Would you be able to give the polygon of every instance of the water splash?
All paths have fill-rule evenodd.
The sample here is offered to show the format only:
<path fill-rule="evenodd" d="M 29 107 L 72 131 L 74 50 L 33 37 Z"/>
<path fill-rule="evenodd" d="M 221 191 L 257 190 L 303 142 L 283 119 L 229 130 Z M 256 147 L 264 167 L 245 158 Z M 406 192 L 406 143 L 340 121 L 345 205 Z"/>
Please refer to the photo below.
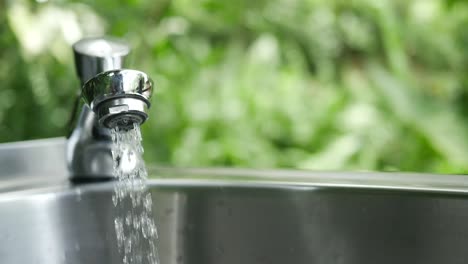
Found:
<path fill-rule="evenodd" d="M 113 203 L 118 211 L 118 215 L 114 220 L 115 232 L 116 232 L 119 251 L 122 255 L 122 260 L 124 264 L 160 264 L 155 242 L 158 237 L 156 226 L 152 214 L 152 199 L 151 194 L 146 188 L 147 171 L 142 156 L 144 151 L 141 142 L 141 133 L 139 125 L 134 124 L 134 128 L 127 131 L 120 130 L 117 128 L 111 130 L 111 135 L 113 143 L 112 154 L 114 162 L 114 175 L 118 178 L 112 198 Z"/>

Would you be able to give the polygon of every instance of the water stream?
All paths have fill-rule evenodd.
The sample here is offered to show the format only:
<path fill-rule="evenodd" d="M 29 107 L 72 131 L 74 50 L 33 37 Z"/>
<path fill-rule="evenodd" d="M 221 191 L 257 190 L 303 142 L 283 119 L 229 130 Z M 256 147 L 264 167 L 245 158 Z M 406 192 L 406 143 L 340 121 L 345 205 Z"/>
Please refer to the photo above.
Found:
<path fill-rule="evenodd" d="M 152 199 L 151 194 L 146 187 L 147 171 L 142 156 L 144 150 L 141 143 L 141 133 L 139 125 L 135 124 L 133 129 L 126 131 L 112 128 L 111 133 L 113 144 L 112 154 L 114 162 L 114 173 L 118 180 L 115 186 L 114 193 L 112 197 L 113 203 L 117 210 L 117 215 L 114 220 L 115 230 L 117 237 L 119 251 L 122 256 L 122 260 L 124 264 L 159 264 L 159 259 L 156 244 L 158 235 L 152 212 Z"/>

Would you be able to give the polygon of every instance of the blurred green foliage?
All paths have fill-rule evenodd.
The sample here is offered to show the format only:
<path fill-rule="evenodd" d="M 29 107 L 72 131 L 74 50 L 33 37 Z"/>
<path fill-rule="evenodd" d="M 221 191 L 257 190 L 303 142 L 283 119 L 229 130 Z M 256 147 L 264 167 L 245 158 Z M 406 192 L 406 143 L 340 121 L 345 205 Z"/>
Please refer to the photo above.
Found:
<path fill-rule="evenodd" d="M 394 170 L 449 173 L 463 173 L 468 171 L 468 74 L 468 6 L 464 1 L 410 0 L 263 0 L 255 1 L 183 0 L 71 1 L 67 0 L 47 1 L 0 2 L 0 142 L 66 135 L 65 128 L 79 83 L 75 75 L 70 45 L 82 36 L 104 34 L 122 37 L 131 43 L 134 48 L 129 67 L 146 71 L 155 81 L 159 89 L 154 98 L 149 121 L 143 127 L 147 162 L 169 165 L 194 166 L 288 167 L 324 170 Z"/>

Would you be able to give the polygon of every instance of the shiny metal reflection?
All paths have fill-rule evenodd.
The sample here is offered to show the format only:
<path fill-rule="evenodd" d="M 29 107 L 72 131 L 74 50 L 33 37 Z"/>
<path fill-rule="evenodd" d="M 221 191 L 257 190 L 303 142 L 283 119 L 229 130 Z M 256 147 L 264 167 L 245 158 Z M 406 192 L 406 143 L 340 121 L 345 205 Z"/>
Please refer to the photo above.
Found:
<path fill-rule="evenodd" d="M 136 70 L 122 69 L 125 57 L 130 51 L 130 47 L 123 41 L 107 37 L 100 37 L 96 38 L 87 38 L 79 41 L 73 45 L 73 49 L 75 57 L 76 70 L 83 86 L 81 90 L 81 97 L 87 103 L 82 106 L 80 115 L 67 142 L 67 161 L 72 181 L 77 182 L 97 181 L 109 179 L 113 179 L 113 162 L 111 152 L 112 144 L 109 128 L 117 127 L 122 130 L 127 130 L 132 128 L 134 124 L 143 124 L 148 118 L 147 110 L 150 106 L 149 100 L 153 91 L 153 82 L 145 73 Z"/>
<path fill-rule="evenodd" d="M 85 38 L 75 43 L 73 46 L 75 60 L 76 70 L 82 84 L 83 84 L 97 74 L 106 71 L 114 69 L 120 69 L 124 63 L 124 59 L 130 53 L 130 46 L 122 40 L 109 37 L 93 37 L 89 38 Z"/>
<path fill-rule="evenodd" d="M 151 180 L 148 187 L 153 197 L 153 215 L 159 230 L 158 247 L 162 263 L 175 264 L 258 264 L 262 263 L 275 264 L 345 263 L 350 264 L 414 264 L 465 263 L 468 258 L 466 247 L 468 243 L 468 193 L 458 194 L 431 191 L 411 191 L 403 189 L 339 188 L 331 186 L 326 188 L 297 189 L 281 183 L 249 184 L 242 177 L 222 182 L 211 180 L 199 180 L 195 183 L 192 174 L 178 179 Z M 121 259 L 118 250 L 113 221 L 117 212 L 112 203 L 113 183 L 76 186 L 65 186 L 48 190 L 37 188 L 31 191 L 0 194 L 0 238 L 2 263 L 89 263 L 120 263 Z"/>
<path fill-rule="evenodd" d="M 104 72 L 96 76 L 84 84 L 82 91 L 82 96 L 87 104 L 90 106 L 97 115 L 99 123 L 104 126 L 110 128 L 118 127 L 122 129 L 128 129 L 133 127 L 133 123 L 142 124 L 148 117 L 147 110 L 150 106 L 149 100 L 153 91 L 153 82 L 146 74 L 140 71 L 125 69 L 120 70 L 113 70 Z"/>

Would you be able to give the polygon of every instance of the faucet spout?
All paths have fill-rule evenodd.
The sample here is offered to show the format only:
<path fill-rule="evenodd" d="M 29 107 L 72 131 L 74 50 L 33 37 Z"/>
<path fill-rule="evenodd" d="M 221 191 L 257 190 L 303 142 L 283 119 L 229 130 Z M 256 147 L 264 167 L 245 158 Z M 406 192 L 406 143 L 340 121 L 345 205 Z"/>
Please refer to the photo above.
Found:
<path fill-rule="evenodd" d="M 86 102 L 97 115 L 98 123 L 104 127 L 109 128 L 117 128 L 127 130 L 133 128 L 133 123 L 142 124 L 148 119 L 147 110 L 150 106 L 150 100 L 153 90 L 153 82 L 144 72 L 133 70 L 123 69 L 121 70 L 112 70 L 99 74 L 84 84 L 82 91 L 82 96 Z"/>

